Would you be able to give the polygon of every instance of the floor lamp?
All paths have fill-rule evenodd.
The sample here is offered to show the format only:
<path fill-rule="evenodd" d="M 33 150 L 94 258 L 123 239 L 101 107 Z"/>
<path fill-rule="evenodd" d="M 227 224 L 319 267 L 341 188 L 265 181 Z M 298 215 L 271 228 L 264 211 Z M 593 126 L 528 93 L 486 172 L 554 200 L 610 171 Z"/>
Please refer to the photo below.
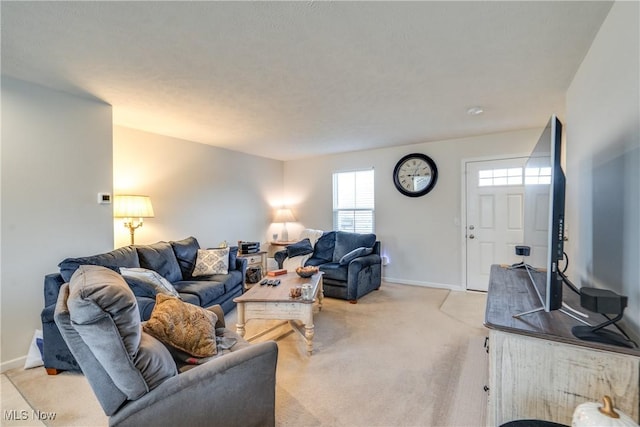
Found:
<path fill-rule="evenodd" d="M 124 226 L 130 230 L 131 245 L 134 245 L 134 236 L 135 230 L 143 225 L 143 218 L 154 218 L 154 213 L 150 198 L 149 196 L 129 195 L 116 195 L 114 198 L 114 218 L 124 218 Z"/>

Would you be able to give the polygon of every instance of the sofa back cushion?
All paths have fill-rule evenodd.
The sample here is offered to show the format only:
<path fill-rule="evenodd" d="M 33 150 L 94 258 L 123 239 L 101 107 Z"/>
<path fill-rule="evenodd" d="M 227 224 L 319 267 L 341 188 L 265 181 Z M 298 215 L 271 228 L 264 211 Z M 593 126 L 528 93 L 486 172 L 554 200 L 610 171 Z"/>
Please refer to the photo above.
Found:
<path fill-rule="evenodd" d="M 80 265 L 97 265 L 109 268 L 115 271 L 119 271 L 119 267 L 140 267 L 137 250 L 132 246 L 125 246 L 106 253 L 102 254 L 79 258 L 67 258 L 58 264 L 62 276 L 65 282 L 69 282 L 73 274 Z"/>
<path fill-rule="evenodd" d="M 175 254 L 170 243 L 166 242 L 159 242 L 149 245 L 141 245 L 135 247 L 138 253 L 140 267 L 155 271 L 157 272 L 171 283 L 182 280 L 182 272 Z"/>
<path fill-rule="evenodd" d="M 361 247 L 366 248 L 372 248 L 376 241 L 376 235 L 371 233 L 364 234 L 340 231 L 337 231 L 335 239 L 335 246 L 332 261 L 335 262 L 339 262 L 347 254 L 356 249 Z"/>
<path fill-rule="evenodd" d="M 191 280 L 196 260 L 197 252 L 200 247 L 196 238 L 192 236 L 179 241 L 171 241 L 170 243 L 179 265 L 182 275 L 182 280 Z"/>
<path fill-rule="evenodd" d="M 237 261 L 238 247 L 236 246 L 230 246 L 229 249 L 229 264 L 228 268 L 230 272 L 237 269 Z"/>

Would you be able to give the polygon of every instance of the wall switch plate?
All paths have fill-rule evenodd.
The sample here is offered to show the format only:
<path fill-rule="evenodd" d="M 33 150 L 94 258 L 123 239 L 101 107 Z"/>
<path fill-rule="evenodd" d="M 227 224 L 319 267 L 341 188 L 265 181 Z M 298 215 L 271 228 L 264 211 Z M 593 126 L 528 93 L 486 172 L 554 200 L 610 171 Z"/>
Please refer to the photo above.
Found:
<path fill-rule="evenodd" d="M 98 203 L 101 204 L 111 204 L 111 194 L 109 193 L 98 193 Z"/>

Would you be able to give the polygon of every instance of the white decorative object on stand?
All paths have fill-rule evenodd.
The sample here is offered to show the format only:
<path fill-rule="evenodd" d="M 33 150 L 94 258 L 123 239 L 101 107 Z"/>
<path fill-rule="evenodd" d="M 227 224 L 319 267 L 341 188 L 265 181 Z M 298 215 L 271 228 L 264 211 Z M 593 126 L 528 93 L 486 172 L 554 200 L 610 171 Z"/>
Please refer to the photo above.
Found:
<path fill-rule="evenodd" d="M 603 404 L 596 402 L 589 402 L 578 405 L 574 412 L 572 420 L 572 427 L 612 427 L 616 426 L 623 427 L 638 427 L 637 423 L 624 413 L 614 408 L 612 400 L 609 396 L 604 396 L 603 400 Z"/>

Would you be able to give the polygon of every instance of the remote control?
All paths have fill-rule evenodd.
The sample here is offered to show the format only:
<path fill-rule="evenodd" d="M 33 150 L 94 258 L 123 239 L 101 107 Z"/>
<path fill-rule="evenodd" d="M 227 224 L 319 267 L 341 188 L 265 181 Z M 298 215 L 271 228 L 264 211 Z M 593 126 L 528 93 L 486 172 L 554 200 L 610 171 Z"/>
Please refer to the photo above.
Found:
<path fill-rule="evenodd" d="M 260 285 L 264 285 L 267 284 L 268 280 L 266 279 L 265 279 L 261 281 L 260 284 Z"/>
<path fill-rule="evenodd" d="M 273 282 L 273 286 L 278 286 L 280 284 L 280 280 L 278 279 L 277 279 Z"/>

